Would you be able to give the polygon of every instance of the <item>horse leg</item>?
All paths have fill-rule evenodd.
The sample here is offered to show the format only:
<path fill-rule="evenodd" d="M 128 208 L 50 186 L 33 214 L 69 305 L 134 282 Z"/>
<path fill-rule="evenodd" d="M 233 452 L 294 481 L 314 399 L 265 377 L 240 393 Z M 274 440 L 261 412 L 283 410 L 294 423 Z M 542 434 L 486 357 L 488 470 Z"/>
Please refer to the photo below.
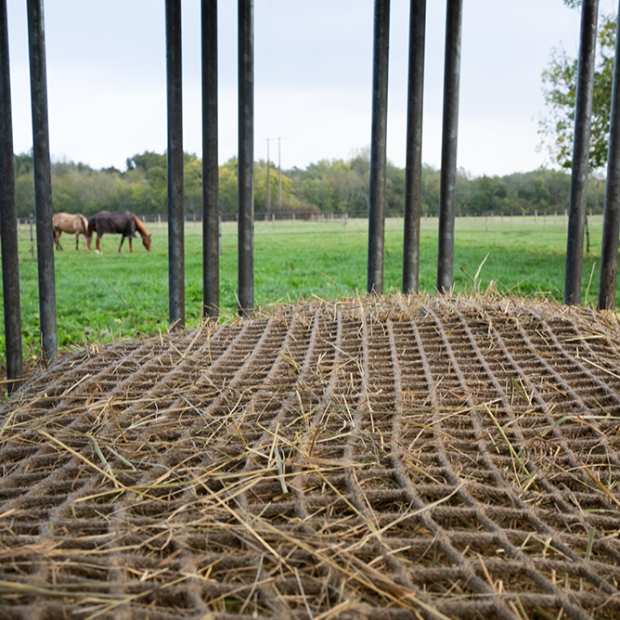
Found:
<path fill-rule="evenodd" d="M 80 233 L 76 234 L 76 252 L 79 248 L 79 234 Z"/>
<path fill-rule="evenodd" d="M 100 245 L 100 240 L 102 236 L 101 234 L 97 234 L 96 245 L 96 252 L 97 254 L 101 254 Z"/>
<path fill-rule="evenodd" d="M 132 239 L 133 238 L 129 237 L 129 243 L 130 253 L 132 253 L 133 252 L 132 247 Z"/>
<path fill-rule="evenodd" d="M 122 235 L 120 244 L 119 246 L 118 253 L 121 253 L 121 249 L 124 241 L 124 235 L 123 237 Z"/>
<path fill-rule="evenodd" d="M 60 237 L 62 233 L 61 231 L 56 231 L 55 229 L 54 234 L 54 242 L 57 250 L 58 250 L 62 251 L 63 249 L 60 243 Z"/>

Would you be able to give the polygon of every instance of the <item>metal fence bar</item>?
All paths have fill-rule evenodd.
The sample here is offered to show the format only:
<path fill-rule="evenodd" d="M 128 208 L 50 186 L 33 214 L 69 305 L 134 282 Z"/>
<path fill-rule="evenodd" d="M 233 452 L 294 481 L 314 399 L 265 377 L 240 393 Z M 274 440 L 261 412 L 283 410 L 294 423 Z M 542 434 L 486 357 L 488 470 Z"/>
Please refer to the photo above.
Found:
<path fill-rule="evenodd" d="M 57 354 L 56 305 L 52 222 L 53 210 L 51 190 L 51 174 L 49 140 L 44 20 L 42 0 L 27 0 L 32 115 L 33 133 L 33 151 L 37 250 L 40 324 L 44 362 L 48 364 L 52 362 Z"/>
<path fill-rule="evenodd" d="M 589 157 L 595 56 L 598 10 L 598 0 L 584 0 L 582 6 L 580 43 L 577 82 L 571 183 L 564 296 L 564 303 L 570 305 L 579 305 L 581 300 L 581 287 L 583 256 L 583 246 L 586 215 L 587 190 L 589 171 Z"/>
<path fill-rule="evenodd" d="M 166 16 L 167 98 L 167 159 L 168 181 L 168 227 L 169 289 L 169 322 L 175 329 L 184 327 L 185 321 L 184 254 L 183 157 L 182 77 L 182 40 L 181 17 L 181 0 L 166 0 L 165 6 Z"/>
<path fill-rule="evenodd" d="M 23 353 L 22 348 L 18 240 L 18 222 L 16 212 L 14 163 L 12 125 L 7 9 L 6 0 L 0 0 L 0 188 L 0 226 L 3 298 L 7 376 L 7 390 L 10 395 L 18 384 L 12 380 L 20 379 L 23 373 Z"/>
<path fill-rule="evenodd" d="M 423 92 L 425 43 L 426 0 L 411 0 L 410 5 L 408 92 L 406 151 L 404 223 L 403 268 L 402 290 L 405 293 L 417 292 L 419 284 L 419 256 L 421 205 Z"/>
<path fill-rule="evenodd" d="M 611 114 L 606 187 L 604 213 L 598 305 L 599 310 L 605 309 L 612 310 L 615 306 L 615 297 L 618 256 L 620 221 L 620 62 L 615 62 L 614 67 L 611 108 Z M 616 34 L 615 58 L 620 58 L 620 20 L 618 20 Z"/>
<path fill-rule="evenodd" d="M 254 49 L 253 0 L 238 0 L 238 51 L 239 127 L 238 194 L 238 294 L 239 314 L 247 316 L 253 314 L 254 298 L 254 225 L 253 182 L 254 164 L 253 160 L 254 144 Z"/>
<path fill-rule="evenodd" d="M 457 173 L 456 175 L 458 127 L 462 17 L 463 0 L 447 0 L 443 117 L 442 140 L 442 158 L 440 180 L 439 226 L 437 280 L 437 289 L 441 294 L 451 290 L 453 279 L 455 209 Z"/>
<path fill-rule="evenodd" d="M 219 195 L 218 138 L 218 90 L 217 47 L 218 43 L 217 24 L 217 0 L 202 0 L 201 24 L 202 36 L 202 120 L 203 142 L 203 304 L 207 315 L 216 319 L 219 314 L 219 225 L 219 210 L 218 199 Z"/>
<path fill-rule="evenodd" d="M 384 286 L 384 247 L 386 183 L 387 104 L 388 82 L 389 34 L 390 0 L 375 0 L 374 11 L 374 42 L 372 120 L 371 137 L 369 204 L 369 235 L 367 289 L 368 293 L 382 294 Z"/>

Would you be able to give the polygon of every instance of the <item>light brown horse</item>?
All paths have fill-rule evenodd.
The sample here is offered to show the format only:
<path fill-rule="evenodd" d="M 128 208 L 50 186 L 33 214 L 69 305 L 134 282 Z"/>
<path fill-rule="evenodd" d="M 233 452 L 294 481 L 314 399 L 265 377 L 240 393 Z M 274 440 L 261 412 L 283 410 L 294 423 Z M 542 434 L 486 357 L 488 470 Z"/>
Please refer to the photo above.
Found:
<path fill-rule="evenodd" d="M 64 232 L 76 235 L 76 251 L 79 247 L 79 236 L 84 234 L 84 248 L 88 249 L 87 239 L 88 221 L 84 215 L 80 214 L 70 214 L 62 212 L 53 215 L 53 220 L 54 242 L 57 250 L 63 250 L 60 241 L 60 235 Z"/>
<path fill-rule="evenodd" d="M 118 234 L 122 235 L 121 242 L 118 251 L 120 253 L 125 238 L 129 238 L 129 244 L 130 252 L 132 252 L 132 239 L 135 235 L 136 231 L 141 235 L 143 244 L 147 251 L 151 251 L 151 236 L 148 234 L 142 221 L 130 212 L 116 212 L 102 211 L 97 213 L 88 220 L 88 227 L 87 240 L 89 249 L 93 233 L 97 232 L 96 247 L 96 252 L 100 255 L 100 240 L 104 233 Z"/>

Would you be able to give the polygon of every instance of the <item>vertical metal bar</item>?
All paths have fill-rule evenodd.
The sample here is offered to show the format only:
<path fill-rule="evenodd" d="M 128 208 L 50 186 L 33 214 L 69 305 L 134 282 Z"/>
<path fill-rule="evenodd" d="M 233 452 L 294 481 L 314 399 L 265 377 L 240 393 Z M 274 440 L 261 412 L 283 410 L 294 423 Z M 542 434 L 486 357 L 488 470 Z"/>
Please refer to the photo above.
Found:
<path fill-rule="evenodd" d="M 375 0 L 374 11 L 373 97 L 372 108 L 369 208 L 369 229 L 367 293 L 383 294 L 384 285 L 384 240 L 386 184 L 386 155 L 387 111 L 390 0 Z"/>
<path fill-rule="evenodd" d="M 254 298 L 254 206 L 253 184 L 254 168 L 253 156 L 254 148 L 254 42 L 253 19 L 253 0 L 238 0 L 238 64 L 239 113 L 238 128 L 239 139 L 238 180 L 238 290 L 239 315 L 250 316 L 253 312 Z"/>
<path fill-rule="evenodd" d="M 423 87 L 424 73 L 425 35 L 426 0 L 411 0 L 410 5 L 408 96 L 407 123 L 405 190 L 403 269 L 402 292 L 407 293 L 417 292 L 419 285 L 419 259 L 421 202 Z"/>
<path fill-rule="evenodd" d="M 581 298 L 581 288 L 584 234 L 586 214 L 587 190 L 589 170 L 589 156 L 595 56 L 598 10 L 598 0 L 583 0 L 582 7 L 580 44 L 578 66 L 572 167 L 567 246 L 564 303 L 568 305 L 579 305 Z"/>
<path fill-rule="evenodd" d="M 183 151 L 182 82 L 182 41 L 181 18 L 181 0 L 166 0 L 165 6 L 166 18 L 167 108 L 167 135 L 168 207 L 169 311 L 169 321 L 175 330 L 185 326 L 184 253 L 184 220 Z"/>
<path fill-rule="evenodd" d="M 615 306 L 615 299 L 620 223 L 620 77 L 620 62 L 614 62 L 609 143 L 602 243 L 598 306 L 599 310 L 612 310 Z M 620 58 L 620 20 L 617 20 L 615 58 Z"/>
<path fill-rule="evenodd" d="M 12 127 L 7 6 L 6 0 L 0 0 L 0 188 L 0 226 L 4 315 L 7 380 L 7 390 L 10 395 L 19 384 L 13 380 L 21 378 L 23 371 L 19 269 L 18 240 L 18 224 L 16 212 L 14 162 Z"/>
<path fill-rule="evenodd" d="M 219 292 L 220 217 L 219 212 L 218 120 L 218 41 L 217 18 L 217 0 L 202 0 L 202 86 L 203 174 L 203 302 L 206 314 L 212 318 L 218 318 L 220 305 Z"/>
<path fill-rule="evenodd" d="M 38 273 L 40 325 L 44 363 L 51 364 L 57 353 L 56 306 L 52 219 L 53 211 L 51 188 L 51 173 L 48 118 L 46 66 L 44 17 L 42 0 L 27 0 L 32 117 L 33 131 L 33 152 Z"/>
<path fill-rule="evenodd" d="M 444 293 L 451 291 L 453 279 L 456 178 L 460 76 L 460 68 L 463 0 L 447 0 L 443 117 L 442 138 L 442 158 L 440 182 L 439 226 L 438 249 L 437 284 L 437 292 Z"/>

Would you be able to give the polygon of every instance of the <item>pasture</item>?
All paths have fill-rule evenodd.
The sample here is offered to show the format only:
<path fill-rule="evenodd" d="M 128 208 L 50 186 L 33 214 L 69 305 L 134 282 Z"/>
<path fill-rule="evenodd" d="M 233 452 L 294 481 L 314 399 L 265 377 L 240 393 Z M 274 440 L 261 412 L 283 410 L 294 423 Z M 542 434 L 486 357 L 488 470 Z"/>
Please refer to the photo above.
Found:
<path fill-rule="evenodd" d="M 121 236 L 107 235 L 102 239 L 102 255 L 75 249 L 68 238 L 64 252 L 55 252 L 58 341 L 61 352 L 84 342 L 109 342 L 116 339 L 168 330 L 167 225 L 148 222 L 147 229 L 153 238 L 153 252 L 147 253 L 138 240 L 131 255 L 125 243 L 121 255 L 117 251 Z M 255 302 L 260 308 L 314 295 L 324 299 L 365 294 L 368 234 L 367 220 L 349 219 L 345 228 L 341 220 L 318 222 L 293 221 L 255 222 Z M 491 288 L 505 294 L 537 296 L 561 300 L 564 283 L 566 236 L 564 216 L 522 217 L 457 218 L 455 242 L 454 283 L 456 292 L 471 292 L 478 269 L 487 256 L 476 283 L 481 291 Z M 20 272 L 25 362 L 31 361 L 39 355 L 37 264 L 31 257 L 29 228 L 22 224 L 20 228 Z M 202 295 L 202 250 L 201 223 L 187 222 L 186 227 L 186 309 L 188 326 L 195 326 L 199 320 Z M 222 316 L 234 316 L 236 309 L 237 267 L 236 222 L 225 222 L 222 226 L 222 244 L 220 284 Z M 403 219 L 386 219 L 385 250 L 385 291 L 400 289 L 402 275 Z M 584 255 L 582 296 L 584 303 L 596 304 L 602 225 L 602 215 L 590 219 L 590 253 Z M 421 243 L 420 291 L 433 294 L 435 288 L 437 247 L 437 218 L 422 219 Z M 4 336 L 2 332 L 0 343 L 2 359 L 4 355 Z"/>

